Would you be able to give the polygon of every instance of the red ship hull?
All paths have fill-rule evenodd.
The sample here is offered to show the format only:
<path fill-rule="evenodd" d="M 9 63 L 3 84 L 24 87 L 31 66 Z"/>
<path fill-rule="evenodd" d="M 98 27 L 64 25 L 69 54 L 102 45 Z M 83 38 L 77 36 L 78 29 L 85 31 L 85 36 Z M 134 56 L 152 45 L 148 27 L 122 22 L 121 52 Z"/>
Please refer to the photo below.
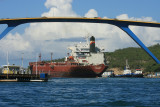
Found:
<path fill-rule="evenodd" d="M 101 76 L 104 71 L 109 67 L 103 64 L 97 65 L 80 65 L 79 63 L 71 62 L 73 63 L 69 62 L 61 62 L 55 63 L 39 62 L 30 62 L 29 65 L 30 65 L 30 69 L 32 73 L 32 74 L 36 74 L 36 73 L 38 74 L 44 72 L 42 73 L 47 73 L 51 76 L 49 77 L 82 77 L 80 78 L 94 77 Z"/>

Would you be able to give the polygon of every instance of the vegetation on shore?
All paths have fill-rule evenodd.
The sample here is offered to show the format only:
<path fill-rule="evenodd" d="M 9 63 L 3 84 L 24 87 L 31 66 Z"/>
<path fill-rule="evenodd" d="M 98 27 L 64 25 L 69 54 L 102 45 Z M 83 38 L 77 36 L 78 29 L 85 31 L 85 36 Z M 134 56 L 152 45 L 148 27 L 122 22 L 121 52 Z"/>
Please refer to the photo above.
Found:
<path fill-rule="evenodd" d="M 107 59 L 110 63 L 109 64 L 109 68 L 117 68 L 124 69 L 124 68 L 126 64 L 126 59 L 128 59 L 128 63 L 131 69 L 134 69 L 139 68 L 143 69 L 143 72 L 160 72 L 160 65 L 155 62 L 142 48 L 130 47 L 129 48 L 121 49 L 119 49 L 113 52 L 106 52 L 105 55 Z M 151 52 L 159 59 L 160 59 L 160 45 L 158 44 L 148 47 Z"/>
<path fill-rule="evenodd" d="M 64 62 L 65 58 L 59 58 L 57 59 L 53 59 L 52 62 Z M 51 60 L 42 60 L 45 62 L 51 62 Z"/>

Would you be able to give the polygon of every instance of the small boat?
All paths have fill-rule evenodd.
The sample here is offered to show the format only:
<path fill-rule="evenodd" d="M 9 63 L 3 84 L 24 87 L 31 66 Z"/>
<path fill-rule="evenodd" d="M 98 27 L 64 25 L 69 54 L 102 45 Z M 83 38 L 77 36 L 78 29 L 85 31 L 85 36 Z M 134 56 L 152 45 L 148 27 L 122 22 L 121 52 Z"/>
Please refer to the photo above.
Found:
<path fill-rule="evenodd" d="M 135 72 L 135 74 L 142 74 L 142 70 L 140 69 L 136 69 Z"/>
<path fill-rule="evenodd" d="M 133 77 L 143 77 L 144 76 L 142 70 L 140 69 L 136 69 L 134 73 L 133 72 Z"/>

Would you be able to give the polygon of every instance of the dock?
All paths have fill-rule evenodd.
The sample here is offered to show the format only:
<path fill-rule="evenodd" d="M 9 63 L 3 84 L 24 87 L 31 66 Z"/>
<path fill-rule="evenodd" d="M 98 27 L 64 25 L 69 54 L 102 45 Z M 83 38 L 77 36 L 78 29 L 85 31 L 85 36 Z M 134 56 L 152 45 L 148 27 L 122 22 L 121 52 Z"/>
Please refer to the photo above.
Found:
<path fill-rule="evenodd" d="M 48 80 L 48 74 L 44 73 L 40 73 L 42 74 L 0 74 L 0 82 L 47 82 Z"/>

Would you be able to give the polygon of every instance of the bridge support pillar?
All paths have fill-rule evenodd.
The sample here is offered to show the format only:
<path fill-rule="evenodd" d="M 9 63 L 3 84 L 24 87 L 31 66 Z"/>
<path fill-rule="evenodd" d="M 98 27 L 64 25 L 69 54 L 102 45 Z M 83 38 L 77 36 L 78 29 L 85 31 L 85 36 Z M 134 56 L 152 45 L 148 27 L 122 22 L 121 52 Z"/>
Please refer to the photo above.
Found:
<path fill-rule="evenodd" d="M 155 60 L 159 65 L 160 63 L 160 62 L 154 55 L 142 42 L 129 28 L 128 25 L 115 25 L 117 26 L 129 35 L 141 48 L 145 50 L 147 54 L 151 56 L 153 60 Z"/>
<path fill-rule="evenodd" d="M 7 25 L 9 26 L 0 34 L 0 40 L 9 32 L 17 26 L 11 26 Z"/>

